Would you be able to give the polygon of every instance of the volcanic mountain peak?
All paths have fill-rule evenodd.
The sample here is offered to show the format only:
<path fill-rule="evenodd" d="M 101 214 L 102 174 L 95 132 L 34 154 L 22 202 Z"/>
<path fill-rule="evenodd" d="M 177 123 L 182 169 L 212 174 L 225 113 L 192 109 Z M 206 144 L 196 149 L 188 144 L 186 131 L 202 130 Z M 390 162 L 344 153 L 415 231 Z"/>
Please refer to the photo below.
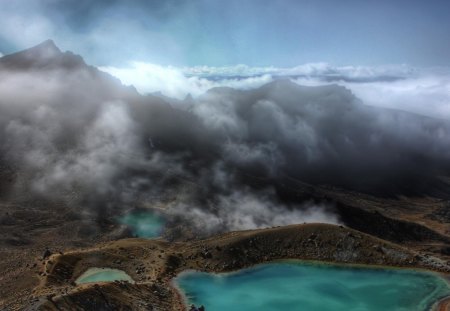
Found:
<path fill-rule="evenodd" d="M 61 51 L 56 45 L 53 40 L 49 39 L 31 48 L 24 51 L 23 52 L 23 53 L 27 53 L 43 57 L 53 57 L 57 55 L 62 53 Z"/>
<path fill-rule="evenodd" d="M 0 61 L 0 66 L 7 69 L 18 70 L 38 69 L 43 70 L 54 69 L 59 68 L 72 69 L 76 67 L 85 66 L 86 65 L 81 56 L 73 54 L 72 52 L 62 52 L 53 41 L 49 39 L 33 47 L 19 52 L 4 56 Z"/>

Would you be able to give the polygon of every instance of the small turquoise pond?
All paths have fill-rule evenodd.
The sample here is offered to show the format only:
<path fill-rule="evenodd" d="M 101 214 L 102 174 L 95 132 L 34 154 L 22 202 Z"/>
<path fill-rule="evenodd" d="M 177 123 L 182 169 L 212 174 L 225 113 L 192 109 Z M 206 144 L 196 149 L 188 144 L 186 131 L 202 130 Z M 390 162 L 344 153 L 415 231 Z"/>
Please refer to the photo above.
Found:
<path fill-rule="evenodd" d="M 189 304 L 204 305 L 207 311 L 253 311 L 298 310 L 313 311 L 317 310 L 350 311 L 422 311 L 427 310 L 442 297 L 450 294 L 450 288 L 446 281 L 435 274 L 410 270 L 345 267 L 341 266 L 290 261 L 288 262 L 266 264 L 228 274 L 212 274 L 197 272 L 186 272 L 177 277 L 175 282 L 184 293 Z"/>
<path fill-rule="evenodd" d="M 98 282 L 106 282 L 123 281 L 127 281 L 131 283 L 134 283 L 133 279 L 125 272 L 121 270 L 116 269 L 104 268 L 90 268 L 82 274 L 75 282 L 77 284 L 89 283 Z"/>
<path fill-rule="evenodd" d="M 132 212 L 125 215 L 119 220 L 121 224 L 127 225 L 137 237 L 150 238 L 159 237 L 163 229 L 165 223 L 164 218 L 160 215 L 151 211 L 135 211 L 137 212 Z"/>

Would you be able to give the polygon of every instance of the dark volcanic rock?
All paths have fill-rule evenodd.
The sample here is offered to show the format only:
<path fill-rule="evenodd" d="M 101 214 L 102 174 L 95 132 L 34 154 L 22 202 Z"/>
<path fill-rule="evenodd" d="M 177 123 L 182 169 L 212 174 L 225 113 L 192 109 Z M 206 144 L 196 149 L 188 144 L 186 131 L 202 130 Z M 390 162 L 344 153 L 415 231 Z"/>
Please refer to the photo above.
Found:
<path fill-rule="evenodd" d="M 34 47 L 14 54 L 4 56 L 0 60 L 0 68 L 6 69 L 23 70 L 39 70 L 62 69 L 73 69 L 87 66 L 81 57 L 70 52 L 63 53 L 55 44 L 52 40 L 48 40 Z"/>
<path fill-rule="evenodd" d="M 427 218 L 443 223 L 450 223 L 450 202 L 446 202 L 443 206 L 434 211 L 430 214 L 427 215 Z"/>
<path fill-rule="evenodd" d="M 46 248 L 43 254 L 42 259 L 46 259 L 52 255 L 53 253 L 47 248 Z"/>
<path fill-rule="evenodd" d="M 402 242 L 411 241 L 415 242 L 422 241 L 438 241 L 450 243 L 450 238 L 442 235 L 422 225 L 416 223 L 390 218 L 378 212 L 371 212 L 360 209 L 354 207 L 340 204 L 337 208 L 341 218 L 348 226 L 366 233 L 388 240 L 396 242 Z"/>

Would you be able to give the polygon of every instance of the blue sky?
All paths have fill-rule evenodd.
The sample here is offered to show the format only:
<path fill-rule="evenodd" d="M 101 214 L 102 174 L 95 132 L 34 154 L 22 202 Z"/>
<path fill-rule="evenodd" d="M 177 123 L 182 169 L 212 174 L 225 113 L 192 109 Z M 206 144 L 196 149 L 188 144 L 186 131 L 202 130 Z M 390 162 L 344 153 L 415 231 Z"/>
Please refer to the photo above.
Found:
<path fill-rule="evenodd" d="M 63 50 L 71 50 L 82 55 L 92 64 L 100 66 L 114 65 L 119 66 L 129 61 L 136 60 L 164 65 L 187 66 L 201 65 L 222 66 L 241 64 L 252 66 L 291 66 L 314 62 L 326 62 L 336 65 L 363 65 L 408 64 L 414 66 L 450 66 L 450 1 L 436 0 L 421 1 L 417 0 L 254 0 L 165 0 L 135 0 L 129 1 L 107 0 L 20 0 L 10 1 L 0 0 L 0 52 L 5 54 L 31 46 L 51 37 Z"/>

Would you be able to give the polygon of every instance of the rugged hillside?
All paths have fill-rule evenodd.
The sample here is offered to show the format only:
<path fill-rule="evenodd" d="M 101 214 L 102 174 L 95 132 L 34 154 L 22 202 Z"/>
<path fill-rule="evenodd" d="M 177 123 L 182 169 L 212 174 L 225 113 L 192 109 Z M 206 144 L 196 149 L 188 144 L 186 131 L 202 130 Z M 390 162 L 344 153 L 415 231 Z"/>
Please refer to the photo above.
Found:
<path fill-rule="evenodd" d="M 127 239 L 109 243 L 84 251 L 52 256 L 46 262 L 42 285 L 34 293 L 34 308 L 41 310 L 73 309 L 80 308 L 87 310 L 146 310 L 150 309 L 181 310 L 182 300 L 170 282 L 175 275 L 184 270 L 189 269 L 211 272 L 222 272 L 231 271 L 261 263 L 290 258 L 352 264 L 388 265 L 406 267 L 420 267 L 449 273 L 450 268 L 446 263 L 436 258 L 424 256 L 401 247 L 348 228 L 319 224 L 310 224 L 249 231 L 233 232 L 203 240 L 187 243 L 170 243 L 160 240 Z M 137 282 L 133 285 L 119 282 L 94 285 L 73 286 L 74 280 L 88 268 L 99 266 L 124 269 Z"/>

